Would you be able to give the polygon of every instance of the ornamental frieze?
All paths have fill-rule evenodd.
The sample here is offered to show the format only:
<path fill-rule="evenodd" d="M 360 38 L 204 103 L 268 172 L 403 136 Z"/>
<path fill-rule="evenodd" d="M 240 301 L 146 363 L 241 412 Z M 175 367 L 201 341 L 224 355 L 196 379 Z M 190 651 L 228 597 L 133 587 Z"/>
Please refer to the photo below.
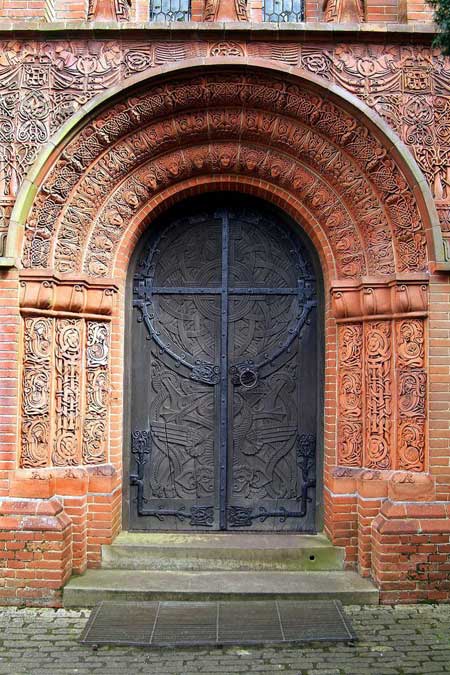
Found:
<path fill-rule="evenodd" d="M 24 263 L 25 267 L 46 267 L 54 263 L 50 259 L 52 238 L 58 237 L 55 261 L 60 272 L 80 270 L 87 231 L 97 236 L 102 228 L 101 219 L 106 217 L 113 231 L 125 231 L 133 211 L 145 200 L 170 184 L 203 172 L 208 175 L 225 172 L 258 175 L 276 183 L 288 179 L 290 189 L 296 197 L 309 192 L 311 213 L 329 208 L 328 218 L 337 218 L 337 230 L 341 229 L 339 208 L 344 209 L 342 222 L 357 221 L 368 259 L 367 272 L 389 274 L 394 271 L 392 242 L 396 250 L 398 271 L 421 270 L 426 268 L 425 235 L 413 192 L 396 164 L 378 139 L 346 112 L 315 94 L 279 79 L 267 77 L 262 81 L 250 74 L 219 74 L 181 80 L 147 90 L 101 113 L 68 144 L 50 172 L 36 200 L 27 224 Z M 212 141 L 236 136 L 244 143 L 247 134 L 255 143 L 254 147 L 205 148 L 196 145 L 205 138 L 205 126 Z M 348 260 L 343 276 L 359 276 L 365 273 L 363 267 Z M 145 160 L 148 168 L 144 182 L 128 174 Z M 342 232 L 335 232 L 344 256 L 354 252 Z M 162 157 L 164 151 L 189 139 L 191 147 Z M 296 174 L 296 156 L 303 157 L 311 168 Z M 120 194 L 116 191 L 112 203 L 111 190 L 128 175 L 127 187 Z M 322 189 L 308 171 L 328 179 Z M 266 147 L 270 128 L 270 154 L 256 145 L 258 141 Z M 100 265 L 98 273 L 89 269 L 90 274 L 101 276 L 109 272 Z M 113 259 L 112 250 L 107 252 L 109 261 Z M 149 162 L 156 153 L 159 159 Z M 338 190 L 339 199 L 332 195 Z"/>
<path fill-rule="evenodd" d="M 41 315 L 45 314 L 58 315 L 70 314 L 100 316 L 109 316 L 113 313 L 114 303 L 118 289 L 117 285 L 111 280 L 102 280 L 102 283 L 96 283 L 82 276 L 71 277 L 67 275 L 63 277 L 53 274 L 29 272 L 23 271 L 21 275 L 20 286 L 20 296 L 19 301 L 22 314 L 29 314 L 33 313 Z"/>
<path fill-rule="evenodd" d="M 349 281 L 339 281 L 332 283 L 331 292 L 331 303 L 333 316 L 340 322 L 345 322 L 353 320 L 367 320 L 373 318 L 385 318 L 396 317 L 404 315 L 426 317 L 428 310 L 428 277 L 419 275 L 399 275 L 384 279 L 377 277 L 372 278 L 368 277 L 361 280 Z"/>
<path fill-rule="evenodd" d="M 141 75 L 161 65 L 197 57 L 230 55 L 258 57 L 292 65 L 336 84 L 359 97 L 381 116 L 410 148 L 437 199 L 443 201 L 439 212 L 444 223 L 449 218 L 450 200 L 448 175 L 450 166 L 450 141 L 446 120 L 449 114 L 450 64 L 438 51 L 428 47 L 372 44 L 300 44 L 293 42 L 274 43 L 241 41 L 230 43 L 180 41 L 176 42 L 118 40 L 69 40 L 48 42 L 9 40 L 2 43 L 0 51 L 0 83 L 2 90 L 0 98 L 0 235 L 6 226 L 14 198 L 40 147 L 90 98 L 136 75 Z"/>

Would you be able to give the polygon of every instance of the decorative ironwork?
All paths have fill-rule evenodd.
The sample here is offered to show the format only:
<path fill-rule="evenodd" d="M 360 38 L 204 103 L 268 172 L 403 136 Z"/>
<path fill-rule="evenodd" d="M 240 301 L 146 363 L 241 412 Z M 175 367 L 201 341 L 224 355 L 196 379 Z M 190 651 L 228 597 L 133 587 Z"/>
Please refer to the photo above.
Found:
<path fill-rule="evenodd" d="M 150 7 L 149 18 L 151 22 L 182 22 L 190 20 L 190 14 L 191 10 L 190 5 L 190 0 L 151 0 Z"/>
<path fill-rule="evenodd" d="M 315 334 L 312 325 L 312 313 L 316 305 L 314 276 L 310 261 L 299 240 L 285 226 L 251 209 L 225 209 L 177 219 L 168 228 L 152 237 L 143 252 L 135 272 L 133 302 L 143 329 L 136 330 L 135 354 L 148 353 L 149 362 L 136 368 L 134 403 L 137 419 L 148 420 L 150 414 L 152 461 L 141 473 L 145 489 L 138 508 L 139 516 L 154 516 L 159 522 L 169 516 L 193 527 L 263 527 L 267 520 L 291 528 L 290 520 L 306 517 L 309 490 L 315 486 L 305 456 L 299 465 L 297 446 L 300 408 L 314 428 L 316 411 L 308 389 L 315 386 L 317 374 L 310 367 L 302 380 L 299 371 L 306 358 L 315 361 Z M 301 526 L 306 532 L 315 529 L 312 510 Z M 142 341 L 150 341 L 150 350 Z"/>
<path fill-rule="evenodd" d="M 261 506 L 256 509 L 239 506 L 229 506 L 227 511 L 228 517 L 228 524 L 230 528 L 251 528 L 255 520 L 263 523 L 270 518 L 277 519 L 282 524 L 291 518 L 297 519 L 304 518 L 307 512 L 307 506 L 311 499 L 308 495 L 309 490 L 316 487 L 316 479 L 311 477 L 311 472 L 314 471 L 316 455 L 316 444 L 314 434 L 306 433 L 298 434 L 297 443 L 297 463 L 302 475 L 301 490 L 297 499 L 300 503 L 301 507 L 299 511 L 291 511 L 283 507 L 276 510 L 271 511 Z"/>
<path fill-rule="evenodd" d="M 130 484 L 137 487 L 137 495 L 135 499 L 138 515 L 154 517 L 161 521 L 166 517 L 173 517 L 182 522 L 188 519 L 191 526 L 206 527 L 212 527 L 214 519 L 214 511 L 212 507 L 196 505 L 191 507 L 190 511 L 186 511 L 183 506 L 179 509 L 168 509 L 163 507 L 155 509 L 151 509 L 144 507 L 148 502 L 144 495 L 144 483 L 145 465 L 151 461 L 151 446 L 152 430 L 139 430 L 132 432 L 131 438 L 131 452 L 135 460 L 137 472 L 130 474 Z"/>
<path fill-rule="evenodd" d="M 277 23 L 286 22 L 300 22 L 304 21 L 304 4 L 303 0 L 264 0 L 263 19 L 266 22 L 273 22 Z"/>

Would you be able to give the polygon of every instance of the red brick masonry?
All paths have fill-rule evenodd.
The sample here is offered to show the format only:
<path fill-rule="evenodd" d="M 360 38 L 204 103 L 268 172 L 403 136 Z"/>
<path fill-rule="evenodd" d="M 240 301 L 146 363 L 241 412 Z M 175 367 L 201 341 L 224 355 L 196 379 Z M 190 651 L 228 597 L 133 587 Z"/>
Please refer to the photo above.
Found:
<path fill-rule="evenodd" d="M 346 42 L 324 30 L 316 35 L 278 31 L 276 40 L 250 37 L 244 30 L 220 40 L 213 30 L 193 37 L 180 31 L 178 38 L 128 33 L 113 40 L 103 36 L 5 39 L 0 57 L 0 124 L 4 132 L 0 140 L 0 232 L 4 246 L 0 260 L 0 566 L 0 603 L 58 606 L 67 577 L 100 564 L 100 544 L 111 542 L 121 528 L 124 431 L 124 349 L 125 285 L 129 262 L 141 234 L 170 206 L 188 196 L 219 190 L 258 196 L 286 211 L 310 237 L 321 263 L 325 286 L 324 423 L 324 529 L 334 544 L 346 547 L 346 566 L 372 578 L 380 588 L 382 603 L 449 599 L 450 407 L 450 261 L 448 239 L 450 232 L 450 139 L 448 135 L 450 64 L 431 48 L 428 35 L 398 30 L 395 38 L 373 36 L 364 44 L 352 33 Z"/>

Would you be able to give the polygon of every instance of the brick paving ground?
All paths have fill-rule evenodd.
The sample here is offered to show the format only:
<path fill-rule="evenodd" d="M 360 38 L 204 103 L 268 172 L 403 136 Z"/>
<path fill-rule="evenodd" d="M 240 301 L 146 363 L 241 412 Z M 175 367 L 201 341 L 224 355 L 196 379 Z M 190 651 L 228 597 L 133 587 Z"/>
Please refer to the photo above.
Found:
<path fill-rule="evenodd" d="M 353 646 L 343 643 L 318 643 L 292 647 L 275 647 L 208 649 L 149 650 L 135 648 L 103 647 L 96 652 L 76 642 L 89 614 L 88 610 L 82 611 L 0 608 L 0 675 L 64 675 L 101 673 L 105 675 L 208 675 L 257 674 L 308 675 L 425 675 L 450 672 L 450 605 L 425 606 L 371 607 L 346 607 L 360 640 Z"/>

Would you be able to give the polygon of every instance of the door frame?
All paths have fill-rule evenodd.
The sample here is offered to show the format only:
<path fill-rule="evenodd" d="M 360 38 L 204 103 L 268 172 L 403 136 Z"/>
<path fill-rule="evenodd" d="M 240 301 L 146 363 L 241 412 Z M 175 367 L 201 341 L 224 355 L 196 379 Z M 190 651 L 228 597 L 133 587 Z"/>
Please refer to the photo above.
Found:
<path fill-rule="evenodd" d="M 318 254 L 313 244 L 301 225 L 294 220 L 281 208 L 274 205 L 261 198 L 237 192 L 210 192 L 197 196 L 189 197 L 169 208 L 157 217 L 142 234 L 134 249 L 129 262 L 125 287 L 123 316 L 124 320 L 123 423 L 122 530 L 128 530 L 130 522 L 131 492 L 130 481 L 131 431 L 132 412 L 131 396 L 133 303 L 133 281 L 137 261 L 144 248 L 149 235 L 149 229 L 160 227 L 174 214 L 188 204 L 203 203 L 216 200 L 226 200 L 228 205 L 232 199 L 240 203 L 252 204 L 274 214 L 296 233 L 309 254 L 316 278 L 317 310 L 317 377 L 318 385 L 316 389 L 317 404 L 315 517 L 316 530 L 319 534 L 323 530 L 324 518 L 324 453 L 323 449 L 324 441 L 325 327 L 325 302 L 323 273 Z M 214 535 L 226 535 L 229 531 L 214 530 Z M 248 530 L 235 530 L 233 534 L 241 533 L 246 534 Z M 301 535 L 305 533 L 289 531 L 290 535 Z M 196 531 L 185 531 L 186 536 Z M 283 532 L 272 532 L 274 536 Z M 168 527 L 167 532 L 174 532 Z"/>

